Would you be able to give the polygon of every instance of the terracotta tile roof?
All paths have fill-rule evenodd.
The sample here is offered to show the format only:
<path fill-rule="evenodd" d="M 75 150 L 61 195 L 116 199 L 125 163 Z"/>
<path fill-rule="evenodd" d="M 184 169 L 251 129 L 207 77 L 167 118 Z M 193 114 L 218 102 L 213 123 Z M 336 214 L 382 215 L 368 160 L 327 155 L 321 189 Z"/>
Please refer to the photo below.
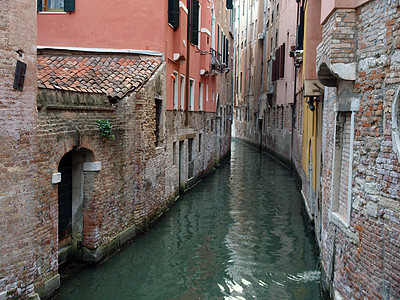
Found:
<path fill-rule="evenodd" d="M 94 56 L 90 57 L 74 56 L 66 56 L 38 56 L 37 60 L 38 64 L 38 87 L 46 89 L 58 89 L 68 91 L 91 93 L 105 94 L 109 96 L 121 98 L 131 91 L 136 89 L 146 82 L 160 65 L 161 59 L 147 59 L 120 57 L 114 57 Z"/>

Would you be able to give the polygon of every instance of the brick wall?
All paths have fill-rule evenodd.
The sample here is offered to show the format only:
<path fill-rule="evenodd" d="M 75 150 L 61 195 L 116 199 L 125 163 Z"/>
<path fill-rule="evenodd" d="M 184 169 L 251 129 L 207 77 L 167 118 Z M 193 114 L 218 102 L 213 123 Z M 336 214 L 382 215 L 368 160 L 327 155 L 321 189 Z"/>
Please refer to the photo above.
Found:
<path fill-rule="evenodd" d="M 393 149 L 391 130 L 392 126 L 392 103 L 400 82 L 399 61 L 400 46 L 399 42 L 400 34 L 400 3 L 377 0 L 372 1 L 354 10 L 355 24 L 350 19 L 349 32 L 356 29 L 354 60 L 357 64 L 357 72 L 355 81 L 337 80 L 337 88 L 325 88 L 324 115 L 327 124 L 324 126 L 323 141 L 324 156 L 323 161 L 323 229 L 321 235 L 321 260 L 325 281 L 331 288 L 332 295 L 339 299 L 398 299 L 400 295 L 399 281 L 400 271 L 398 267 L 400 260 L 399 243 L 400 217 L 399 159 Z M 351 210 L 348 225 L 334 218 L 331 200 L 332 190 L 339 186 L 332 186 L 332 180 L 334 139 L 335 109 L 354 106 L 358 102 L 359 106 L 354 112 L 354 141 L 349 163 L 351 170 Z M 324 37 L 330 36 L 330 24 L 337 24 L 336 15 L 350 13 L 346 10 L 335 13 L 326 23 Z M 319 52 L 319 59 L 331 55 L 320 47 Z"/>
<path fill-rule="evenodd" d="M 249 118 L 246 120 L 246 110 L 243 106 L 238 108 L 235 115 L 235 125 L 236 137 L 258 146 L 261 145 L 266 150 L 272 152 L 286 162 L 290 161 L 291 153 L 292 127 L 292 106 L 290 105 L 281 106 L 273 105 L 271 106 L 267 105 L 266 109 L 255 115 L 253 110 L 249 107 Z M 261 118 L 261 126 L 260 128 L 259 118 Z"/>
<path fill-rule="evenodd" d="M 36 108 L 36 84 L 37 80 L 36 63 L 36 32 L 35 3 L 28 1 L 2 1 L 0 7 L 2 14 L 0 25 L 0 120 L 1 127 L 0 138 L 0 233 L 0 298 L 9 297 L 25 297 L 34 293 L 34 284 L 38 279 L 47 275 L 45 271 L 40 270 L 40 256 L 36 254 L 42 250 L 42 246 L 37 236 L 38 217 L 41 213 L 38 207 L 38 195 L 36 191 L 38 180 L 36 173 L 37 167 L 36 151 L 38 146 L 35 138 L 37 113 Z M 27 64 L 25 81 L 23 91 L 14 90 L 13 85 L 17 59 Z"/>
<path fill-rule="evenodd" d="M 40 88 L 38 96 L 39 115 L 36 136 L 40 149 L 37 161 L 38 165 L 37 177 L 40 183 L 38 187 L 38 209 L 40 213 L 37 234 L 43 248 L 36 254 L 39 258 L 38 268 L 45 274 L 58 274 L 59 262 L 64 263 L 67 256 L 95 262 L 100 260 L 144 230 L 167 209 L 176 198 L 180 187 L 186 190 L 213 168 L 220 159 L 227 154 L 230 148 L 230 132 L 213 113 L 200 113 L 190 112 L 188 126 L 185 126 L 185 113 L 181 111 L 166 111 L 165 78 L 166 72 L 164 63 L 140 90 L 122 99 L 115 105 L 110 104 L 106 95 L 72 92 Z M 76 178 L 72 182 L 72 244 L 67 250 L 59 244 L 58 225 L 59 216 L 58 185 L 52 183 L 52 174 L 58 172 L 61 159 L 68 153 L 72 153 L 72 164 L 78 170 L 71 175 Z M 102 139 L 96 120 L 108 120 L 113 126 L 114 139 Z M 189 178 L 188 165 L 188 139 L 193 139 L 192 151 L 193 163 L 193 178 Z M 158 141 L 156 134 L 156 101 L 161 101 L 161 116 L 158 131 Z M 85 163 L 101 162 L 101 169 L 96 171 L 85 169 Z M 181 169 L 179 170 L 179 142 L 183 143 Z M 36 283 L 38 291 L 45 282 L 42 280 Z M 201 145 L 199 145 L 199 134 L 201 134 Z"/>

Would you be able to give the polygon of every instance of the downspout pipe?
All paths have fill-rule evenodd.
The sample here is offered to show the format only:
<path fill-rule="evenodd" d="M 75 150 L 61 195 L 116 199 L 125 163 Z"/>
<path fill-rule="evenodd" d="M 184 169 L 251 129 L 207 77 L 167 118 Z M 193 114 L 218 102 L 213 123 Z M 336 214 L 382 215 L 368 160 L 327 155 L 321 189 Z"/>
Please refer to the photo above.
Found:
<path fill-rule="evenodd" d="M 291 153 L 290 158 L 291 156 L 290 163 L 290 168 L 293 175 L 293 155 L 294 137 L 294 133 L 296 126 L 295 127 L 296 117 L 297 96 L 297 74 L 299 66 L 295 60 L 295 67 L 294 88 L 294 97 L 293 101 L 292 118 L 292 128 L 291 145 L 290 149 Z M 300 4 L 300 0 L 296 0 L 297 4 L 297 10 L 296 29 L 297 29 L 299 24 Z M 298 34 L 298 32 L 295 33 Z"/>
<path fill-rule="evenodd" d="M 244 89 L 243 87 L 244 95 L 243 94 L 244 101 L 243 101 L 247 108 L 246 98 L 246 94 L 247 78 L 247 53 L 248 35 L 248 11 L 249 9 L 247 7 L 246 12 L 246 30 L 245 34 L 246 38 L 245 49 L 245 57 L 244 76 Z M 247 123 L 248 121 L 248 113 L 247 111 L 246 117 Z M 247 96 L 249 93 L 249 89 L 247 92 Z M 246 1 L 245 3 L 247 4 L 248 2 Z M 245 9 L 244 6 L 243 9 Z"/>
<path fill-rule="evenodd" d="M 267 0 L 263 0 L 265 1 L 264 16 L 264 22 L 263 33 L 264 37 L 263 42 L 262 64 L 262 69 L 261 76 L 262 74 L 261 81 L 261 90 L 259 98 L 258 107 L 258 111 L 260 111 L 261 105 L 261 101 L 264 91 L 264 77 L 265 79 L 264 71 L 265 67 L 266 47 L 266 40 L 267 24 L 266 26 L 267 20 L 266 22 L 267 15 L 266 17 L 267 11 L 268 2 Z"/>
<path fill-rule="evenodd" d="M 185 99 L 185 108 L 184 106 L 185 112 L 185 126 L 189 126 L 189 92 L 190 72 L 190 49 L 191 41 L 190 43 L 191 27 L 191 9 L 190 4 L 191 0 L 187 0 L 188 17 L 187 18 L 187 41 L 186 45 L 187 49 L 186 66 L 186 71 L 185 88 L 186 92 Z"/>

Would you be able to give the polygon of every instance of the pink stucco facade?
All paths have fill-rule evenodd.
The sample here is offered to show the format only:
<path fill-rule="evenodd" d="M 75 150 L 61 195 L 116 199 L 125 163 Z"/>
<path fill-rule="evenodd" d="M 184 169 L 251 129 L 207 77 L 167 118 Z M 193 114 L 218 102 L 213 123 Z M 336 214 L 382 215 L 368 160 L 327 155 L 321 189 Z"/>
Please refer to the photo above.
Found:
<path fill-rule="evenodd" d="M 294 82 L 295 78 L 294 65 L 293 59 L 289 55 L 291 48 L 296 46 L 296 31 L 297 25 L 296 20 L 297 12 L 296 7 L 290 3 L 281 2 L 281 8 L 277 17 L 277 22 L 279 22 L 279 26 L 278 47 L 285 43 L 285 70 L 284 72 L 285 76 L 281 79 L 277 80 L 277 93 L 276 91 L 277 96 L 276 101 L 278 105 L 286 105 L 294 102 Z"/>
<path fill-rule="evenodd" d="M 121 0 L 111 1 L 105 1 L 88 0 L 84 1 L 76 1 L 76 8 L 74 12 L 70 13 L 59 14 L 43 12 L 38 13 L 38 45 L 43 46 L 77 47 L 96 48 L 129 49 L 163 51 L 164 47 L 163 39 L 164 33 L 163 28 L 160 24 L 165 24 L 167 16 L 163 11 L 167 11 L 167 1 L 148 0 L 146 1 L 125 1 Z"/>
<path fill-rule="evenodd" d="M 185 76 L 185 80 L 194 79 L 194 100 L 193 111 L 198 111 L 215 112 L 216 88 L 216 75 L 210 73 L 210 50 L 212 38 L 211 21 L 211 11 L 213 7 L 213 1 L 205 0 L 200 0 L 200 42 L 198 46 L 190 45 L 190 58 L 189 75 L 187 75 L 187 14 L 186 1 L 180 1 L 180 26 L 175 30 L 168 22 L 168 1 L 151 0 L 141 1 L 126 1 L 118 0 L 110 2 L 88 0 L 84 1 L 76 1 L 75 11 L 71 13 L 61 13 L 39 12 L 37 16 L 38 31 L 37 46 L 51 47 L 126 50 L 151 51 L 159 52 L 163 57 L 166 64 L 167 76 L 167 110 L 174 110 L 173 95 L 173 82 L 174 70 L 178 75 L 178 101 L 177 110 L 181 109 L 182 103 L 185 111 L 189 100 L 185 98 L 188 92 L 185 86 L 185 97 L 181 98 L 181 75 Z M 199 82 L 203 83 L 203 106 L 199 105 Z M 179 59 L 175 57 L 180 54 Z"/>
<path fill-rule="evenodd" d="M 322 0 L 321 3 L 321 23 L 324 24 L 328 18 L 336 9 L 341 8 L 355 8 L 364 4 L 370 1 L 371 0 Z"/>

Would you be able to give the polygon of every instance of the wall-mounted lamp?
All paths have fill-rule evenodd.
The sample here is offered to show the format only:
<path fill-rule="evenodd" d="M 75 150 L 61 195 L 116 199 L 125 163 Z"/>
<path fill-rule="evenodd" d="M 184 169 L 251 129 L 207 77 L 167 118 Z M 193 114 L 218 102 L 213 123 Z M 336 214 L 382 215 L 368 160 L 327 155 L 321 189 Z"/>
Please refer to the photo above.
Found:
<path fill-rule="evenodd" d="M 311 96 L 310 98 L 309 96 L 307 101 L 306 99 L 306 103 L 308 103 L 309 107 L 310 110 L 313 111 L 314 111 L 316 107 L 315 105 L 315 101 L 318 101 L 319 99 L 319 98 Z"/>

